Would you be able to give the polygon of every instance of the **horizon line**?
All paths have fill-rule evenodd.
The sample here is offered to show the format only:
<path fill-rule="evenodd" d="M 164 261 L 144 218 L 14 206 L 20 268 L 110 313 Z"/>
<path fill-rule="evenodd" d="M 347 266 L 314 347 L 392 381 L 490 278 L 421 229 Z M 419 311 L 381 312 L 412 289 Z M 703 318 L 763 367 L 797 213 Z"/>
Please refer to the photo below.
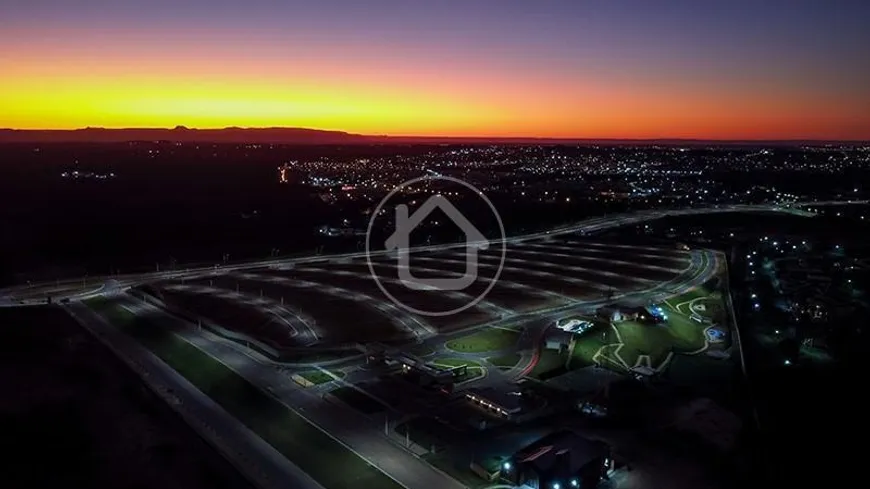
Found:
<path fill-rule="evenodd" d="M 730 143 L 831 143 L 870 144 L 870 139 L 836 139 L 808 137 L 762 138 L 732 138 L 667 136 L 651 137 L 617 137 L 571 136 L 505 136 L 483 135 L 406 135 L 353 133 L 339 129 L 326 129 L 290 126 L 234 126 L 212 127 L 189 127 L 181 124 L 173 127 L 149 126 L 136 127 L 132 126 L 119 127 L 89 126 L 73 128 L 22 128 L 0 127 L 0 132 L 55 132 L 108 131 L 216 131 L 239 130 L 253 131 L 272 130 L 307 131 L 361 138 L 452 140 L 479 140 L 508 141 L 512 140 L 543 141 L 613 142 L 617 141 L 640 142 L 689 142 Z"/>

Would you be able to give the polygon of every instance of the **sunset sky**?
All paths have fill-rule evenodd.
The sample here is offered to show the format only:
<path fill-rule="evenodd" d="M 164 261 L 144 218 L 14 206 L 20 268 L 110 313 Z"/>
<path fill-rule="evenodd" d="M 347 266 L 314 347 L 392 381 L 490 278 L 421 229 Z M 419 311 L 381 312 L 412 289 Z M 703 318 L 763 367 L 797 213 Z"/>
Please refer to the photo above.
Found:
<path fill-rule="evenodd" d="M 870 139 L 870 1 L 861 0 L 273 0 L 1 0 L 0 13 L 0 128 L 157 127 L 292 126 L 389 135 L 582 137 L 589 138 Z"/>

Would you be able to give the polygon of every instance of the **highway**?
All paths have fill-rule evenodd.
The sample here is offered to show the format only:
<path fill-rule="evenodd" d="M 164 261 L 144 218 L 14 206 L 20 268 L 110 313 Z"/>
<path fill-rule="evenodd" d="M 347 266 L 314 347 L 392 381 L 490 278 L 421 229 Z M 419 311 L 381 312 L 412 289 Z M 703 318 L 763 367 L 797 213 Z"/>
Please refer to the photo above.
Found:
<path fill-rule="evenodd" d="M 276 489 L 290 487 L 305 489 L 324 489 L 318 483 L 246 427 L 212 400 L 134 339 L 130 338 L 82 303 L 72 303 L 64 307 L 73 317 L 126 363 L 196 431 L 213 445 L 231 463 L 254 484 L 264 489 Z"/>
<path fill-rule="evenodd" d="M 135 314 L 158 314 L 162 316 L 161 322 L 181 338 L 222 363 L 250 382 L 271 395 L 393 479 L 406 487 L 416 489 L 464 489 L 464 486 L 451 477 L 439 471 L 426 462 L 413 456 L 402 447 L 382 435 L 369 418 L 346 406 L 329 402 L 302 387 L 259 355 L 236 344 L 222 340 L 207 331 L 197 329 L 184 321 L 166 314 L 162 309 L 129 296 L 124 296 L 125 308 Z"/>

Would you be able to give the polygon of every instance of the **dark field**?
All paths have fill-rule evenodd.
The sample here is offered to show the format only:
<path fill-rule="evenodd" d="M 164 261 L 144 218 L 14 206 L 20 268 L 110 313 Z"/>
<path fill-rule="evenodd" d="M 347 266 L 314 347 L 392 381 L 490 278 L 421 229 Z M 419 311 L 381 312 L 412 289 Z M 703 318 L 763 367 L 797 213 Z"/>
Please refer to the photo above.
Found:
<path fill-rule="evenodd" d="M 250 336 L 276 349 L 301 346 L 295 339 L 296 331 L 292 325 L 287 324 L 280 318 L 251 304 L 198 291 L 178 290 L 163 287 L 159 290 L 165 303 L 179 307 L 192 314 L 217 324 L 232 331 Z"/>
<path fill-rule="evenodd" d="M 0 308 L 0 329 L 4 337 L 0 349 L 0 387 L 4 393 L 0 400 L 0 430 L 5 451 L 0 463 L 3 473 L 3 487 L 14 488 L 74 487 L 79 488 L 130 488 L 153 489 L 177 488 L 230 489 L 251 487 L 228 463 L 193 432 L 122 363 L 59 308 L 39 307 L 23 309 Z"/>

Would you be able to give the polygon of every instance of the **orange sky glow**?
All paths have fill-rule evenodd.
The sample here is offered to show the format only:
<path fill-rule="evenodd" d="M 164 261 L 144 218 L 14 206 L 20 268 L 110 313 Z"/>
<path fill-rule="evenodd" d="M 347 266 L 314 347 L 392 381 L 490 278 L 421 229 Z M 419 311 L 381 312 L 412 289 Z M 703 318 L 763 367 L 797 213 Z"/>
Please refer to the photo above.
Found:
<path fill-rule="evenodd" d="M 574 68 L 562 70 L 522 69 L 477 57 L 434 58 L 396 55 L 390 46 L 366 46 L 365 51 L 323 47 L 314 55 L 295 55 L 274 50 L 180 43 L 106 43 L 102 36 L 83 37 L 71 42 L 57 42 L 65 37 L 62 31 L 56 37 L 14 44 L 0 56 L 4 74 L 0 79 L 0 127 L 32 129 L 66 129 L 86 127 L 172 127 L 179 125 L 199 128 L 285 126 L 347 131 L 352 133 L 419 136 L 754 139 L 870 139 L 869 105 L 833 91 L 815 92 L 796 82 L 792 87 L 759 76 L 740 80 L 703 76 L 703 65 L 693 79 L 663 70 L 646 72 Z"/>

